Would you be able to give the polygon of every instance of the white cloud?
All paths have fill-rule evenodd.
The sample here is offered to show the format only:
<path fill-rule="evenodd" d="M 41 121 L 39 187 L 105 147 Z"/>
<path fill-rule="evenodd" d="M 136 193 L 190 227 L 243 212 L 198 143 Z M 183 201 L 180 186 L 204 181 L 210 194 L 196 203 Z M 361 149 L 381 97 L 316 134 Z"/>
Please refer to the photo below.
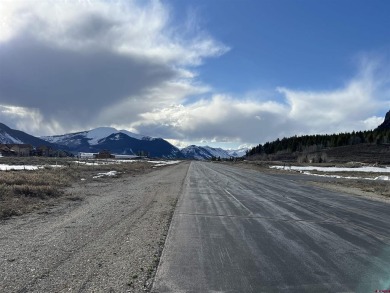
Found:
<path fill-rule="evenodd" d="M 40 110 L 21 107 L 9 106 L 0 105 L 0 112 L 1 122 L 9 126 L 10 125 L 17 129 L 23 129 L 29 133 L 32 133 L 42 131 L 52 133 L 61 133 L 64 129 L 59 124 L 54 121 L 51 123 L 43 123 L 44 120 L 39 111 Z"/>
<path fill-rule="evenodd" d="M 129 124 L 152 105 L 159 107 L 167 103 L 178 102 L 185 96 L 206 92 L 206 87 L 196 82 L 196 73 L 192 71 L 193 67 L 201 64 L 204 58 L 218 56 L 229 49 L 204 33 L 199 34 L 171 26 L 170 11 L 159 1 L 44 1 L 9 1 L 5 0 L 0 2 L 0 63 L 2 64 L 0 74 L 0 105 L 10 105 L 38 111 L 42 119 L 33 121 L 37 130 L 42 125 L 63 125 L 64 129 L 80 129 L 105 125 L 119 124 L 117 119 L 126 118 L 122 124 Z"/>
<path fill-rule="evenodd" d="M 280 87 L 275 90 L 283 97 L 279 101 L 267 100 L 265 92 L 260 92 L 256 97 L 252 92 L 249 98 L 236 97 L 227 95 L 214 95 L 209 99 L 204 99 L 187 105 L 175 104 L 162 108 L 157 108 L 141 115 L 142 119 L 136 123 L 136 127 L 142 131 L 149 131 L 156 128 L 163 131 L 168 138 L 175 139 L 183 139 L 189 141 L 199 141 L 203 140 L 224 143 L 228 141 L 237 143 L 250 143 L 254 144 L 287 136 L 308 134 L 345 132 L 356 130 L 367 130 L 375 128 L 383 121 L 383 117 L 375 116 L 380 111 L 387 111 L 390 106 L 388 91 L 390 83 L 390 79 L 386 80 L 383 75 L 377 76 L 377 67 L 370 63 L 365 62 L 355 78 L 346 83 L 344 87 L 328 91 L 303 91 Z M 270 96 L 274 96 L 273 92 Z"/>
<path fill-rule="evenodd" d="M 229 50 L 197 26 L 196 18 L 191 17 L 183 27 L 172 26 L 171 13 L 162 1 L 44 1 L 2 0 L 0 4 L 0 120 L 10 126 L 38 135 L 55 134 L 101 126 L 114 126 L 147 135 L 165 137 L 180 147 L 195 142 L 230 145 L 255 144 L 280 137 L 298 134 L 323 133 L 370 129 L 376 127 L 383 118 L 377 117 L 390 108 L 390 77 L 387 62 L 368 55 L 360 58 L 361 62 L 357 75 L 340 88 L 326 91 L 312 90 L 299 90 L 281 86 L 271 93 L 260 90 L 241 96 L 214 92 L 212 87 L 199 82 L 195 68 L 210 57 L 217 57 Z"/>
<path fill-rule="evenodd" d="M 184 32 L 169 26 L 170 20 L 169 10 L 159 1 L 146 1 L 142 4 L 138 1 L 133 0 L 123 1 L 52 1 L 48 0 L 34 1 L 26 1 L 4 0 L 0 2 L 1 18 L 0 41 L 9 41 L 13 38 L 27 33 L 31 37 L 40 41 L 68 49 L 77 51 L 81 50 L 102 49 L 121 53 L 142 58 L 151 58 L 166 63 L 172 62 L 176 64 L 199 64 L 205 57 L 222 55 L 228 48 L 205 34 L 194 36 L 188 39 L 183 38 Z"/>
<path fill-rule="evenodd" d="M 363 129 L 374 129 L 383 122 L 384 118 L 385 117 L 381 117 L 373 116 L 362 121 L 358 121 L 364 124 L 362 125 L 364 125 Z"/>

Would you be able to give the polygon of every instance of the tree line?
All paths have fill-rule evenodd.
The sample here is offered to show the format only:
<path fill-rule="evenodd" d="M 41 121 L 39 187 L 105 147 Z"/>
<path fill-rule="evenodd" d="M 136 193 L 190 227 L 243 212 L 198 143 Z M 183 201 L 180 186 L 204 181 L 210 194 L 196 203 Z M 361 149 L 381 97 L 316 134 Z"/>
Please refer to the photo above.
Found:
<path fill-rule="evenodd" d="M 367 143 L 374 144 L 390 144 L 390 129 L 380 130 L 376 129 L 376 130 L 352 132 L 350 133 L 340 133 L 336 134 L 295 136 L 276 140 L 271 142 L 266 142 L 264 145 L 260 144 L 247 151 L 246 157 L 258 154 L 275 154 L 280 152 L 290 153 L 308 151 L 319 151 L 323 149 Z"/>

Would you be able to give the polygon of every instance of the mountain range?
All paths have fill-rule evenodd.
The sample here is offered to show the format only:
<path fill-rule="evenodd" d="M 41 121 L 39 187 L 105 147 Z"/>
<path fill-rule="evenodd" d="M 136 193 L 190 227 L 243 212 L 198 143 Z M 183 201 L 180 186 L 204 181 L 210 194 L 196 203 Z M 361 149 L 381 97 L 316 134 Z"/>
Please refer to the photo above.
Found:
<path fill-rule="evenodd" d="M 226 150 L 219 148 L 214 148 L 207 146 L 201 146 L 191 145 L 187 147 L 182 149 L 181 151 L 186 158 L 196 159 L 198 160 L 216 158 L 227 159 L 233 157 L 241 157 L 245 155 L 247 149 L 231 150 Z"/>
<path fill-rule="evenodd" d="M 36 147 L 43 145 L 50 146 L 55 149 L 61 149 L 75 154 L 79 152 L 84 152 L 95 153 L 104 150 L 108 150 L 112 153 L 117 154 L 129 155 L 146 154 L 152 157 L 173 159 L 174 158 L 203 160 L 207 160 L 213 158 L 224 158 L 239 157 L 245 155 L 246 149 L 227 151 L 220 148 L 204 147 L 192 145 L 181 150 L 171 144 L 167 141 L 161 138 L 154 138 L 130 132 L 126 130 L 119 130 L 109 127 L 102 127 L 91 130 L 61 135 L 45 136 L 38 138 L 21 131 L 12 129 L 0 122 L 0 143 L 6 144 L 19 143 L 31 144 Z"/>

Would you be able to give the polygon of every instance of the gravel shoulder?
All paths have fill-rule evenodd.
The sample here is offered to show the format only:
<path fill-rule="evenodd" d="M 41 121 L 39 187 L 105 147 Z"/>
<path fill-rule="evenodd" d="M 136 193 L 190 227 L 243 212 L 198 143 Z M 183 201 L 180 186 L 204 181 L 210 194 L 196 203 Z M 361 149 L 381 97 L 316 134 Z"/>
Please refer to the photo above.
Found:
<path fill-rule="evenodd" d="M 103 178 L 91 182 L 85 181 L 73 184 L 67 191 L 74 200 L 66 200 L 32 213 L 0 222 L 0 292 L 144 292 L 149 290 L 160 256 L 175 205 L 183 187 L 183 183 L 190 163 L 184 162 L 176 165 L 159 168 L 146 174 L 124 175 L 117 178 Z"/>

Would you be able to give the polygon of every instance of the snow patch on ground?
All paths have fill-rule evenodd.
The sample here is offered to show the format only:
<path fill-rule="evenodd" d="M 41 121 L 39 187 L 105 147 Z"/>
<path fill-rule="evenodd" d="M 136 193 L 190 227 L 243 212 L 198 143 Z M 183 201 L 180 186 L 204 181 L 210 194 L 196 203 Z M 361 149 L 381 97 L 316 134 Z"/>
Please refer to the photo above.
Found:
<path fill-rule="evenodd" d="M 101 165 L 120 164 L 125 163 L 142 162 L 142 160 L 128 160 L 122 159 L 124 160 L 108 159 L 96 159 L 94 160 L 81 160 L 71 161 L 74 163 L 79 165 L 94 166 Z"/>
<path fill-rule="evenodd" d="M 341 167 L 327 167 L 305 166 L 270 166 L 270 168 L 274 169 L 292 171 L 298 171 L 303 174 L 308 175 L 322 177 L 334 178 L 341 179 L 353 179 L 358 180 L 356 179 L 375 180 L 382 180 L 389 181 L 390 176 L 386 176 L 382 175 L 374 178 L 366 177 L 346 176 L 323 174 L 316 174 L 308 171 L 327 172 L 354 172 L 377 173 L 390 173 L 390 167 L 368 167 L 370 166 L 364 167 L 353 168 Z"/>
<path fill-rule="evenodd" d="M 99 173 L 95 176 L 93 176 L 93 179 L 95 179 L 103 177 L 111 177 L 116 176 L 120 173 L 116 171 L 108 171 L 110 172 L 103 173 Z"/>
<path fill-rule="evenodd" d="M 78 157 L 81 159 L 94 159 L 95 157 L 98 153 L 91 153 L 79 152 Z M 133 155 L 120 155 L 114 154 L 115 159 L 132 160 L 133 160 L 140 157 L 139 156 Z"/>
<path fill-rule="evenodd" d="M 359 172 L 378 173 L 390 173 L 390 167 L 369 167 L 371 166 L 353 168 L 343 167 L 327 167 L 307 166 L 270 166 L 270 168 L 277 169 L 293 170 L 300 171 L 310 171 L 331 172 Z"/>
<path fill-rule="evenodd" d="M 45 166 L 39 165 L 16 165 L 0 164 L 0 169 L 1 171 L 20 170 L 30 170 L 28 171 L 42 169 L 48 167 L 52 168 L 56 168 L 63 167 L 62 165 L 43 165 Z"/>
<path fill-rule="evenodd" d="M 103 159 L 101 160 L 81 160 L 71 161 L 75 164 L 88 166 L 109 165 L 126 163 L 141 162 L 146 162 L 143 160 L 117 160 L 111 159 L 107 160 Z M 32 171 L 49 167 L 50 168 L 56 168 L 65 167 L 62 165 L 16 165 L 0 164 L 0 171 L 19 170 L 27 170 Z M 166 160 L 162 161 L 145 161 L 154 165 L 153 167 L 158 167 L 176 164 L 180 163 L 182 161 L 173 161 Z M 105 176 L 110 176 L 109 174 Z"/>
<path fill-rule="evenodd" d="M 182 161 L 147 161 L 150 163 L 155 164 L 154 167 L 159 167 L 169 165 L 177 164 L 181 162 Z"/>
<path fill-rule="evenodd" d="M 115 164 L 119 164 L 119 162 L 111 161 L 112 160 L 106 161 L 93 160 L 89 161 L 88 160 L 86 161 L 74 161 L 72 162 L 78 165 L 92 166 L 103 165 Z"/>

